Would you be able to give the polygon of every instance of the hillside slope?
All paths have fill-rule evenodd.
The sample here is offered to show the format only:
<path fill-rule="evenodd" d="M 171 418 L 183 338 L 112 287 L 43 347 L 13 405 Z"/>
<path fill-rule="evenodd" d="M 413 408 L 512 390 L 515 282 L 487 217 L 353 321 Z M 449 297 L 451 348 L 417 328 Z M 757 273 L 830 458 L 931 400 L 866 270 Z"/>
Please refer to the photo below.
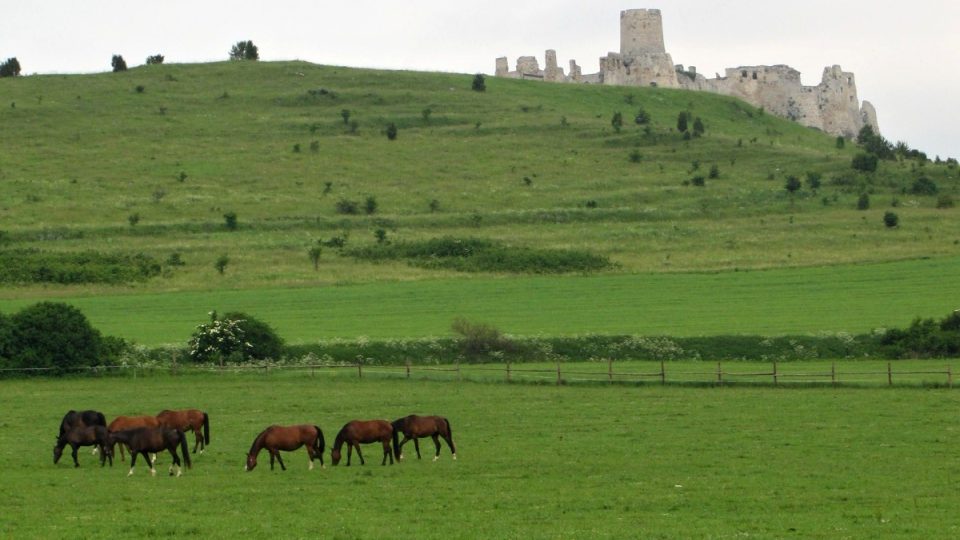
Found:
<path fill-rule="evenodd" d="M 6 258 L 21 267 L 72 268 L 77 254 L 120 258 L 102 265 L 108 274 L 120 267 L 145 267 L 141 280 L 37 279 L 12 278 L 4 285 L 6 297 L 127 290 L 250 288 L 451 277 L 460 273 L 449 268 L 412 265 L 403 260 L 371 262 L 340 255 L 329 240 L 337 236 L 354 248 L 385 242 L 411 242 L 440 237 L 488 239 L 521 249 L 548 248 L 608 256 L 614 273 L 731 270 L 883 261 L 960 254 L 960 221 L 938 196 L 957 193 L 959 171 L 953 166 L 887 161 L 876 174 L 857 173 L 850 168 L 854 144 L 838 149 L 834 138 L 771 116 L 738 101 L 713 95 L 661 89 L 550 85 L 490 78 L 485 93 L 473 92 L 469 75 L 375 71 L 297 63 L 237 63 L 159 65 L 97 75 L 37 76 L 0 80 L 0 238 Z M 681 111 L 703 119 L 705 136 L 686 141 L 675 129 Z M 804 181 L 811 175 L 821 177 L 820 188 L 805 186 L 792 196 L 783 188 L 789 175 Z M 911 185 L 922 175 L 936 183 L 938 195 L 912 194 Z M 898 213 L 901 227 L 887 230 L 881 219 L 887 210 Z M 614 112 L 621 112 L 625 122 L 619 134 L 610 124 Z M 325 240 L 316 268 L 307 252 Z M 632 120 L 642 107 L 652 120 L 641 126 Z M 856 210 L 862 193 L 870 194 L 870 210 Z M 394 141 L 384 131 L 391 122 L 399 131 Z M 226 214 L 236 216 L 236 229 L 227 226 Z M 219 273 L 214 263 L 221 256 L 228 261 Z M 356 214 L 343 213 L 354 202 Z"/>

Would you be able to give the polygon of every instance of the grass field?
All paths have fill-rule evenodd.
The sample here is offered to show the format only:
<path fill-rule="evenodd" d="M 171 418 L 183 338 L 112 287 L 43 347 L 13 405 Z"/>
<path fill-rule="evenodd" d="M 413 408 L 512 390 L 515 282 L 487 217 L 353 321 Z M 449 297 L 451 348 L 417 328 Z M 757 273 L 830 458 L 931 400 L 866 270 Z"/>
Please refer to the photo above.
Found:
<path fill-rule="evenodd" d="M 296 376 L 210 375 L 172 378 L 1 381 L 0 398 L 4 412 L 0 458 L 4 484 L 0 534 L 6 537 L 122 536 L 295 537 L 361 538 L 395 536 L 426 538 L 505 537 L 567 537 L 724 538 L 735 537 L 952 538 L 959 533 L 955 510 L 960 502 L 960 469 L 953 457 L 959 436 L 955 415 L 959 397 L 948 390 L 891 389 L 629 388 L 527 386 L 441 382 L 386 381 Z M 211 447 L 182 478 L 150 477 L 143 468 L 128 479 L 123 464 L 102 471 L 88 453 L 81 453 L 81 468 L 52 463 L 50 448 L 60 417 L 69 408 L 96 407 L 111 416 L 190 406 L 206 408 L 212 419 Z M 341 423 L 354 418 L 396 417 L 413 412 L 444 414 L 451 419 L 460 460 L 452 461 L 445 449 L 438 463 L 409 461 L 394 467 L 379 467 L 372 446 L 367 451 L 368 465 L 308 471 L 304 451 L 287 456 L 288 471 L 270 471 L 263 461 L 252 473 L 242 473 L 244 455 L 255 435 L 268 423 L 318 423 L 330 441 Z M 170 460 L 160 457 L 161 473 Z"/>

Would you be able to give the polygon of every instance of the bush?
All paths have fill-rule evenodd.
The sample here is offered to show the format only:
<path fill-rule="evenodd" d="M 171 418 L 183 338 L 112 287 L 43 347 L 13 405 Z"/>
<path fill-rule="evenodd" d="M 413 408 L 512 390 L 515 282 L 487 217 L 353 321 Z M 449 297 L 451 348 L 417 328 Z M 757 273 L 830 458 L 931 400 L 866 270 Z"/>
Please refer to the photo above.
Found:
<path fill-rule="evenodd" d="M 899 221 L 898 215 L 893 212 L 888 211 L 884 214 L 883 221 L 887 228 L 894 228 L 898 227 Z"/>
<path fill-rule="evenodd" d="M 942 194 L 938 197 L 937 206 L 938 209 L 946 209 L 953 208 L 955 204 L 952 196 L 948 194 Z"/>
<path fill-rule="evenodd" d="M 686 133 L 688 129 L 688 120 L 689 112 L 684 111 L 679 113 L 677 121 L 677 130 L 682 133 Z"/>
<path fill-rule="evenodd" d="M 198 325 L 188 342 L 189 350 L 189 357 L 196 362 L 205 362 L 214 361 L 223 366 L 224 360 L 237 361 L 249 359 L 249 352 L 252 348 L 252 344 L 247 343 L 244 332 L 237 321 L 217 319 L 216 312 L 211 312 L 211 323 Z"/>
<path fill-rule="evenodd" d="M 16 57 L 9 58 L 0 65 L 0 77 L 15 77 L 20 75 L 21 71 L 21 67 Z"/>
<path fill-rule="evenodd" d="M 0 283 L 13 284 L 48 283 L 71 284 L 97 283 L 120 284 L 142 282 L 161 273 L 161 265 L 153 258 L 144 254 L 127 255 L 119 254 L 107 254 L 95 251 L 86 251 L 69 253 L 48 252 L 35 249 L 12 249 L 0 251 Z"/>
<path fill-rule="evenodd" d="M 702 176 L 694 176 L 690 181 L 693 186 L 700 187 L 704 187 L 705 185 L 705 178 Z"/>
<path fill-rule="evenodd" d="M 231 312 L 223 315 L 222 319 L 226 321 L 233 321 L 242 332 L 245 343 L 250 346 L 243 349 L 246 358 L 259 359 L 279 359 L 283 353 L 284 342 L 270 325 L 248 314 L 241 312 Z"/>
<path fill-rule="evenodd" d="M 364 210 L 367 215 L 373 215 L 377 210 L 378 204 L 374 196 L 369 196 L 365 198 L 364 206 Z"/>
<path fill-rule="evenodd" d="M 705 132 L 705 127 L 700 117 L 698 117 L 694 120 L 693 127 L 693 132 L 695 137 L 701 137 Z"/>
<path fill-rule="evenodd" d="M 482 323 L 472 323 L 461 317 L 456 317 L 451 325 L 451 329 L 459 336 L 458 344 L 462 354 L 471 360 L 475 360 L 479 357 L 488 355 L 493 352 L 509 352 L 513 347 L 512 343 L 500 333 L 498 329 L 488 324 Z"/>
<path fill-rule="evenodd" d="M 862 128 L 859 133 L 857 139 L 857 143 L 869 153 L 880 159 L 895 159 L 894 148 L 892 144 L 880 135 L 875 133 L 872 127 L 868 125 Z"/>
<path fill-rule="evenodd" d="M 355 201 L 350 200 L 346 199 L 340 199 L 335 205 L 336 212 L 340 214 L 351 215 L 358 214 L 359 208 L 359 204 Z"/>
<path fill-rule="evenodd" d="M 852 161 L 852 167 L 856 170 L 866 172 L 873 172 L 877 170 L 878 164 L 878 158 L 876 155 L 868 153 L 860 153 L 855 156 Z"/>
<path fill-rule="evenodd" d="M 23 309 L 11 317 L 11 338 L 7 348 L 11 363 L 17 368 L 52 368 L 54 374 L 63 374 L 74 368 L 95 366 L 107 363 L 110 359 L 102 357 L 102 338 L 99 332 L 93 328 L 80 310 L 65 303 L 42 302 Z"/>
<path fill-rule="evenodd" d="M 233 231 L 237 229 L 238 225 L 237 218 L 237 214 L 231 210 L 223 215 L 225 222 L 225 226 L 228 230 Z"/>
<path fill-rule="evenodd" d="M 785 185 L 785 189 L 791 196 L 801 189 L 802 185 L 801 181 L 795 176 L 790 175 L 787 179 Z"/>
<path fill-rule="evenodd" d="M 390 123 L 387 127 L 385 132 L 388 139 L 392 141 L 397 139 L 398 129 L 394 123 Z"/>
<path fill-rule="evenodd" d="M 629 159 L 631 163 L 640 163 L 642 160 L 642 155 L 639 150 L 635 149 L 629 154 Z"/>
<path fill-rule="evenodd" d="M 808 187 L 811 191 L 815 192 L 821 187 L 822 183 L 822 174 L 817 172 L 808 172 L 806 176 L 806 182 Z"/>
<path fill-rule="evenodd" d="M 484 75 L 477 73 L 474 78 L 472 82 L 472 90 L 479 92 L 485 92 L 486 88 Z"/>
<path fill-rule="evenodd" d="M 845 148 L 846 140 L 843 136 L 838 136 L 836 139 L 835 146 L 837 149 L 841 149 L 841 150 Z"/>
<path fill-rule="evenodd" d="M 937 194 L 938 188 L 935 182 L 923 175 L 911 184 L 910 192 L 915 195 L 928 196 L 932 196 Z"/>
<path fill-rule="evenodd" d="M 620 133 L 621 129 L 622 129 L 623 123 L 622 113 L 618 111 L 614 113 L 611 119 L 611 125 L 616 133 Z"/>
<path fill-rule="evenodd" d="M 650 115 L 645 109 L 641 108 L 635 115 L 635 123 L 639 125 L 644 125 L 649 123 L 651 119 Z"/>
<path fill-rule="evenodd" d="M 225 254 L 218 256 L 215 262 L 214 266 L 220 275 L 223 275 L 230 261 L 229 256 Z"/>
<path fill-rule="evenodd" d="M 113 55 L 111 62 L 113 72 L 119 72 L 127 70 L 127 65 L 125 61 L 121 55 Z"/>
<path fill-rule="evenodd" d="M 864 193 L 858 198 L 857 209 L 860 210 L 868 210 L 870 206 L 870 198 L 868 194 Z"/>
<path fill-rule="evenodd" d="M 159 54 L 154 55 L 146 57 L 146 65 L 159 65 L 164 63 L 164 56 Z"/>
<path fill-rule="evenodd" d="M 719 166 L 717 164 L 713 164 L 710 169 L 708 176 L 711 179 L 715 179 L 719 178 L 720 174 Z"/>

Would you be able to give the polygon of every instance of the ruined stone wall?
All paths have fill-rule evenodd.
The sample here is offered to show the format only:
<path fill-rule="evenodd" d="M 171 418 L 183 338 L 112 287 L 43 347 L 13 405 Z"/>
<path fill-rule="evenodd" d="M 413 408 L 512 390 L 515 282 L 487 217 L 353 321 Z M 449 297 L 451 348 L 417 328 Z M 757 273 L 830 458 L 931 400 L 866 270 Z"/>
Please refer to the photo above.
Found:
<path fill-rule="evenodd" d="M 620 15 L 621 46 L 620 53 L 625 57 L 634 57 L 645 54 L 661 54 L 666 52 L 663 34 L 662 16 L 660 9 L 636 9 L 622 11 Z"/>

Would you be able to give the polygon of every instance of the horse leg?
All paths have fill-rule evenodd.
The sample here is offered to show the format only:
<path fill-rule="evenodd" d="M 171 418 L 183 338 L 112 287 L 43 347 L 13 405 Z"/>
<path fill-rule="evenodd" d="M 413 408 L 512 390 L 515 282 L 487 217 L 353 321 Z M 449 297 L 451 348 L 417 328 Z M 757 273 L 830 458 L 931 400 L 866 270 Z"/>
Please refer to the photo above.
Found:
<path fill-rule="evenodd" d="M 270 455 L 270 462 L 271 470 L 274 470 L 276 456 L 275 455 L 275 451 L 270 449 L 268 449 L 268 451 Z"/>
<path fill-rule="evenodd" d="M 316 454 L 313 448 L 312 444 L 306 444 L 305 447 L 307 451 L 309 458 L 309 463 L 308 470 L 313 470 L 314 466 L 313 462 Z"/>
<path fill-rule="evenodd" d="M 72 450 L 71 454 L 76 467 L 79 467 L 78 456 L 77 457 L 78 451 L 78 445 L 71 443 L 70 442 Z"/>
<path fill-rule="evenodd" d="M 393 453 L 389 450 L 391 450 L 390 445 L 390 439 L 386 439 L 382 441 L 384 451 L 384 455 L 382 465 L 385 465 L 388 457 L 392 466 L 394 464 Z"/>
<path fill-rule="evenodd" d="M 127 476 L 131 476 L 134 472 L 134 468 L 137 454 L 135 453 L 131 453 L 131 466 Z M 121 442 L 121 450 L 123 446 Z"/>
<path fill-rule="evenodd" d="M 419 446 L 418 437 L 414 436 L 413 440 L 414 442 L 417 455 L 419 461 L 421 459 L 421 455 Z"/>
<path fill-rule="evenodd" d="M 436 453 L 434 458 L 433 461 L 437 461 L 439 458 L 441 447 L 438 434 L 434 433 L 436 434 L 431 435 L 436 448 Z"/>
<path fill-rule="evenodd" d="M 171 453 L 173 460 L 170 466 L 168 471 L 170 476 L 173 476 L 174 474 L 173 470 L 174 466 L 177 466 L 179 471 L 181 463 L 180 459 L 176 451 L 176 446 L 172 446 L 167 449 Z M 179 474 L 176 475 L 179 476 Z"/>
<path fill-rule="evenodd" d="M 347 444 L 348 454 L 348 458 L 346 466 L 350 466 L 351 462 L 352 455 L 353 449 L 353 444 L 349 442 Z"/>
<path fill-rule="evenodd" d="M 284 471 L 286 470 L 284 462 L 282 460 L 279 449 L 276 452 L 276 457 L 281 467 L 281 470 Z"/>
<path fill-rule="evenodd" d="M 145 450 L 141 451 L 144 458 L 150 466 L 151 476 L 156 476 L 156 470 L 154 465 L 155 459 L 155 453 L 154 456 L 154 460 L 150 460 L 150 453 Z"/>
<path fill-rule="evenodd" d="M 200 430 L 198 430 L 194 428 L 195 438 L 195 446 L 192 453 L 196 454 L 197 452 L 198 447 L 201 447 L 201 453 L 202 451 L 202 437 L 199 431 Z"/>

